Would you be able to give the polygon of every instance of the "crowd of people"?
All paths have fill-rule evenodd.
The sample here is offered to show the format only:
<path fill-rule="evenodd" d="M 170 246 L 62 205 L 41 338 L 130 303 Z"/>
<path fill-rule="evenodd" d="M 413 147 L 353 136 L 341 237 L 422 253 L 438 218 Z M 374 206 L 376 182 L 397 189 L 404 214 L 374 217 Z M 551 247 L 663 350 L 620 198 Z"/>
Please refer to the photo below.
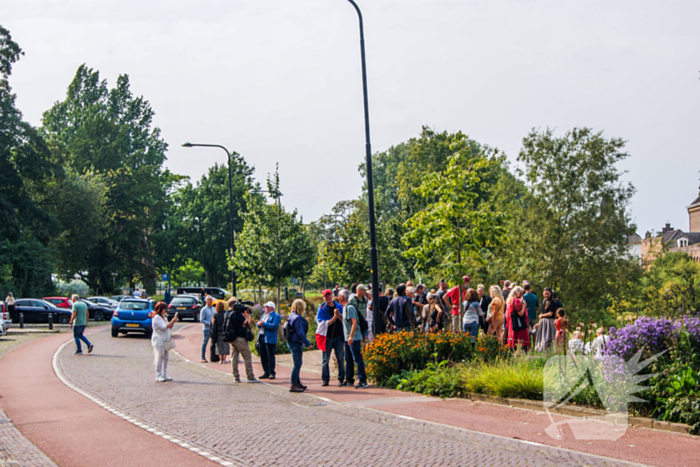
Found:
<path fill-rule="evenodd" d="M 541 302 L 527 281 L 517 284 L 508 280 L 486 287 L 481 283 L 472 289 L 469 276 L 463 276 L 461 284 L 450 287 L 446 279 L 440 279 L 435 288 L 430 289 L 423 284 L 414 285 L 410 280 L 380 294 L 379 302 L 375 308 L 370 295 L 370 287 L 360 284 L 352 284 L 349 289 L 340 286 L 322 292 L 323 300 L 316 313 L 316 343 L 323 353 L 321 378 L 323 387 L 331 384 L 330 364 L 334 355 L 338 368 L 337 377 L 339 387 L 368 388 L 362 352 L 363 346 L 373 339 L 374 333 L 409 331 L 425 333 L 449 332 L 469 334 L 474 341 L 481 333 L 494 337 L 511 349 L 543 351 L 567 348 L 570 352 L 600 354 L 608 339 L 603 328 L 598 328 L 595 341 L 584 344 L 581 331 L 575 331 L 569 340 L 569 320 L 555 290 L 544 288 Z M 225 364 L 230 353 L 235 384 L 242 382 L 238 369 L 241 357 L 245 367 L 247 383 L 259 383 L 261 379 L 275 379 L 277 336 L 281 327 L 293 361 L 290 392 L 304 392 L 307 388 L 300 379 L 304 348 L 312 346 L 307 337 L 309 324 L 306 318 L 306 301 L 297 298 L 292 304 L 290 314 L 284 323 L 273 302 L 265 303 L 261 318 L 254 323 L 258 330 L 257 338 L 253 333 L 254 325 L 250 307 L 238 305 L 235 296 L 226 303 L 218 301 L 214 307 L 212 297 L 208 296 L 199 317 L 203 327 L 202 362 L 206 363 L 206 347 L 211 340 L 211 359 Z M 170 329 L 177 319 L 177 314 L 169 323 L 164 317 L 165 303 L 157 303 L 153 325 L 154 331 L 152 339 L 158 381 L 167 381 L 167 352 Z M 264 373 L 256 380 L 252 366 L 252 356 L 249 344 L 254 339 Z M 380 319 L 373 319 L 375 310 Z"/>

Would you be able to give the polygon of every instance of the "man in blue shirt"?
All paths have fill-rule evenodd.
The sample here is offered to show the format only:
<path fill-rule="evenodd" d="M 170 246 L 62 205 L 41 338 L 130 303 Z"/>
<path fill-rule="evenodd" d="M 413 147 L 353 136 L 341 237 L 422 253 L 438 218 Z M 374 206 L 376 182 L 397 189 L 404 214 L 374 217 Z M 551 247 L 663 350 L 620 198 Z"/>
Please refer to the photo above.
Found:
<path fill-rule="evenodd" d="M 539 306 L 539 302 L 537 296 L 531 290 L 530 283 L 526 282 L 523 287 L 525 291 L 523 298 L 525 302 L 528 313 L 529 329 L 530 334 L 534 334 L 534 326 L 537 322 L 537 310 Z"/>
<path fill-rule="evenodd" d="M 325 320 L 327 323 L 326 344 L 326 349 L 323 354 L 322 367 L 322 386 L 328 386 L 330 378 L 330 370 L 329 368 L 331 353 L 334 352 L 337 360 L 338 368 L 338 382 L 339 386 L 348 386 L 345 380 L 344 349 L 344 341 L 342 325 L 342 316 L 343 308 L 341 304 L 333 300 L 332 291 L 326 290 L 322 293 L 324 301 L 319 307 L 316 319 L 319 324 Z"/>
<path fill-rule="evenodd" d="M 275 369 L 276 363 L 275 356 L 278 337 L 278 330 L 281 319 L 280 315 L 275 312 L 275 304 L 270 301 L 265 304 L 265 312 L 257 324 L 259 331 L 258 337 L 259 345 L 259 353 L 264 372 L 260 379 L 275 379 L 276 374 Z"/>
<path fill-rule="evenodd" d="M 349 303 L 349 291 L 345 290 L 340 290 L 338 297 L 339 303 L 343 308 L 342 323 L 344 335 L 346 342 L 345 349 L 351 353 L 352 357 L 351 362 L 348 358 L 346 372 L 348 382 L 354 380 L 354 367 L 352 360 L 357 366 L 359 384 L 354 388 L 359 389 L 363 389 L 368 387 L 367 381 L 361 349 L 361 342 L 363 338 L 359 323 L 358 313 L 354 306 Z"/>
<path fill-rule="evenodd" d="M 213 298 L 207 294 L 205 302 L 206 306 L 201 309 L 199 319 L 203 326 L 203 340 L 201 350 L 201 363 L 207 363 L 206 356 L 206 349 L 208 341 L 209 341 L 212 319 L 215 313 L 215 308 L 211 305 L 213 305 Z"/>

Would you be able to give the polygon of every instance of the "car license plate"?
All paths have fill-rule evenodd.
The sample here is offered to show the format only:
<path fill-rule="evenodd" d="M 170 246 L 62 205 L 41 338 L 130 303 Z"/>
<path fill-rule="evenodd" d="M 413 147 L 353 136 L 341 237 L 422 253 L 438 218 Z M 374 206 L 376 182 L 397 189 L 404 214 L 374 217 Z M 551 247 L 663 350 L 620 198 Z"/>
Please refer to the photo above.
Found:
<path fill-rule="evenodd" d="M 139 324 L 136 324 L 128 323 L 127 322 L 126 327 L 140 327 Z"/>
<path fill-rule="evenodd" d="M 184 310 L 187 308 L 185 307 L 177 307 L 178 310 Z"/>

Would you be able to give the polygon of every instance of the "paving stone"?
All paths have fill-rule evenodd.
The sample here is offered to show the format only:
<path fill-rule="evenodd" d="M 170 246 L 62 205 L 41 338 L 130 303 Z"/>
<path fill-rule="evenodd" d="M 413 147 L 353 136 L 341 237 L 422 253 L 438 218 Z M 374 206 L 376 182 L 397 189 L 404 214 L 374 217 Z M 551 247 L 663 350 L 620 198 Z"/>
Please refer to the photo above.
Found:
<path fill-rule="evenodd" d="M 156 383 L 150 341 L 136 336 L 113 338 L 106 332 L 91 335 L 96 350 L 90 355 L 73 355 L 68 347 L 60 354 L 59 363 L 66 377 L 74 384 L 114 406 L 125 413 L 166 433 L 238 465 L 259 466 L 366 466 L 375 465 L 408 466 L 425 465 L 454 466 L 477 465 L 600 466 L 629 465 L 624 462 L 416 420 L 411 420 L 362 407 L 333 403 L 319 404 L 319 399 L 309 394 L 293 394 L 279 387 L 263 384 L 232 384 L 232 376 L 191 363 L 171 353 L 169 373 L 175 380 L 169 383 Z"/>

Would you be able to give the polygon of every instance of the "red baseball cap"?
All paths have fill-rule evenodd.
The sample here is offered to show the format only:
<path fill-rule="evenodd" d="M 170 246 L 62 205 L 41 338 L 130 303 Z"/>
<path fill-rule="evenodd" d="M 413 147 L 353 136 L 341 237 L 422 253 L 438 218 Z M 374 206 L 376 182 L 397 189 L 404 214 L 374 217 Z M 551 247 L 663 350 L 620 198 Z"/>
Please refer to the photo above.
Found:
<path fill-rule="evenodd" d="M 470 280 L 469 276 L 466 276 L 466 275 L 461 278 L 465 281 L 470 281 Z"/>
<path fill-rule="evenodd" d="M 326 289 L 326 290 L 323 291 L 322 296 L 324 296 L 328 294 L 332 294 L 331 290 Z"/>

